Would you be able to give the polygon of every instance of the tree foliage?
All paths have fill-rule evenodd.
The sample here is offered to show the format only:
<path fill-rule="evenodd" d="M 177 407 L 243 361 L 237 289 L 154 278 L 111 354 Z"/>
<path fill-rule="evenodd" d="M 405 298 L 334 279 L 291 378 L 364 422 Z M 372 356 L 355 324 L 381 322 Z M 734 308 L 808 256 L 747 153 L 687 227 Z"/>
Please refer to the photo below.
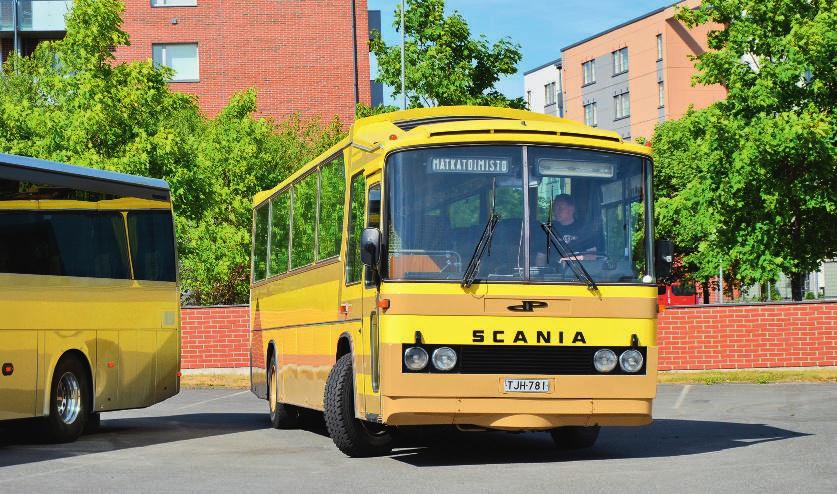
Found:
<path fill-rule="evenodd" d="M 776 279 L 781 272 L 791 276 L 793 299 L 801 300 L 803 275 L 818 268 L 820 262 L 837 254 L 837 166 L 835 162 L 835 99 L 837 95 L 837 12 L 833 1 L 747 0 L 714 0 L 694 10 L 681 8 L 676 16 L 690 26 L 711 22 L 722 27 L 709 33 L 709 50 L 696 58 L 695 84 L 722 84 L 728 91 L 727 98 L 699 111 L 689 111 L 683 118 L 658 125 L 652 142 L 656 160 L 658 226 L 663 234 L 671 234 L 681 247 L 684 260 L 693 277 L 704 280 L 717 275 L 720 266 L 744 284 L 761 283 Z"/>
<path fill-rule="evenodd" d="M 405 85 L 410 107 L 446 105 L 479 105 L 524 108 L 525 104 L 523 98 L 508 99 L 494 87 L 501 76 L 517 73 L 516 65 L 521 59 L 520 46 L 505 37 L 492 44 L 482 35 L 476 39 L 471 37 L 470 29 L 464 17 L 456 11 L 449 15 L 444 14 L 445 0 L 407 0 L 405 15 Z M 384 42 L 379 32 L 373 32 L 370 48 L 377 58 L 380 81 L 396 89 L 400 94 L 401 80 L 401 44 L 390 46 Z M 399 4 L 396 9 L 394 27 L 400 32 L 401 9 Z"/>
<path fill-rule="evenodd" d="M 76 0 L 67 20 L 67 35 L 62 41 L 42 42 L 30 57 L 11 56 L 0 73 L 0 152 L 16 154 L 165 179 L 170 183 L 176 217 L 182 283 L 188 302 L 206 304 L 246 302 L 248 293 L 251 215 L 251 199 L 257 191 L 269 188 L 342 137 L 341 125 L 337 119 L 325 125 L 315 120 L 303 122 L 296 116 L 276 125 L 272 120 L 253 118 L 257 99 L 254 89 L 240 93 L 214 119 L 202 116 L 193 97 L 169 90 L 170 70 L 147 62 L 115 63 L 112 49 L 130 42 L 121 27 L 122 1 L 118 0 Z"/>

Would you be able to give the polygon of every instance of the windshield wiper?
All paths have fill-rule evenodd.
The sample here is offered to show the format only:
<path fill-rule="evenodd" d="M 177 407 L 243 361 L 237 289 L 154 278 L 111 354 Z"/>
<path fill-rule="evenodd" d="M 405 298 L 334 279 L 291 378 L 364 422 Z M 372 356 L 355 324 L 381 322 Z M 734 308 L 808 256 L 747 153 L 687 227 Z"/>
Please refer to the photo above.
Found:
<path fill-rule="evenodd" d="M 491 240 L 494 234 L 497 224 L 500 219 L 500 215 L 495 212 L 496 186 L 496 179 L 492 179 L 492 204 L 490 214 L 481 236 L 469 261 L 461 282 L 462 288 L 469 288 L 475 281 L 479 268 L 482 256 L 486 249 L 488 249 L 488 255 L 491 256 Z"/>
<path fill-rule="evenodd" d="M 470 259 L 462 279 L 461 284 L 462 288 L 467 288 L 471 286 L 475 280 L 478 272 L 482 256 L 487 247 L 490 257 L 490 250 L 491 240 L 495 231 L 496 226 L 500 219 L 498 214 L 492 212 L 486 224 L 482 234 L 473 254 Z"/>
<path fill-rule="evenodd" d="M 564 240 L 557 235 L 550 222 L 548 223 L 541 223 L 541 228 L 545 231 L 548 240 L 547 245 L 547 260 L 548 258 L 549 244 L 554 245 L 561 257 L 568 260 L 570 267 L 577 279 L 586 283 L 589 290 L 601 298 L 601 294 L 597 285 L 584 266 Z"/>

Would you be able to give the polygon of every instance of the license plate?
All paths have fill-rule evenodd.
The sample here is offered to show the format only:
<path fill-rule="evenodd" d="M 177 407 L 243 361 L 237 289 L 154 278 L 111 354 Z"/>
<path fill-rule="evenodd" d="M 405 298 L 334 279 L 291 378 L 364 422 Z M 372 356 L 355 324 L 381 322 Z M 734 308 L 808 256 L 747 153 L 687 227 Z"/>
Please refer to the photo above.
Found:
<path fill-rule="evenodd" d="M 546 379 L 508 379 L 504 379 L 504 392 L 514 392 L 537 393 L 548 393 L 550 390 L 550 382 Z"/>

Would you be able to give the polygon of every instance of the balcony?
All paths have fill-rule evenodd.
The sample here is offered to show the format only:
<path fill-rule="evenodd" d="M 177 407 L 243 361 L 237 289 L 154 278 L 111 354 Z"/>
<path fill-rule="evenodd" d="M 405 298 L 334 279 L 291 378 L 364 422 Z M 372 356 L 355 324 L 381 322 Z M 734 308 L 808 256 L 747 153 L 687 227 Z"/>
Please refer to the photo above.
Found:
<path fill-rule="evenodd" d="M 16 0 L 0 0 L 0 32 L 14 32 L 14 9 L 16 3 L 18 12 L 17 19 L 19 32 L 61 32 L 66 31 L 65 17 L 71 8 L 72 0 Z"/>

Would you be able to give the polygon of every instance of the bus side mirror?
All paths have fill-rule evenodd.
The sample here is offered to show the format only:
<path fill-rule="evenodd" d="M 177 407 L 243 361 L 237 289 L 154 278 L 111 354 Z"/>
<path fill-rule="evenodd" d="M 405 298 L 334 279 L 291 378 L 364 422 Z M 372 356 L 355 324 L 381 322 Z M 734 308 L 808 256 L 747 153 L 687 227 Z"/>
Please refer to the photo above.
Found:
<path fill-rule="evenodd" d="M 361 260 L 364 265 L 373 269 L 376 271 L 380 260 L 381 238 L 381 233 L 379 229 L 375 228 L 365 228 L 362 233 L 361 240 Z"/>
<path fill-rule="evenodd" d="M 655 250 L 655 273 L 658 278 L 666 278 L 670 276 L 672 272 L 674 245 L 672 241 L 668 239 L 660 239 L 656 241 Z"/>

